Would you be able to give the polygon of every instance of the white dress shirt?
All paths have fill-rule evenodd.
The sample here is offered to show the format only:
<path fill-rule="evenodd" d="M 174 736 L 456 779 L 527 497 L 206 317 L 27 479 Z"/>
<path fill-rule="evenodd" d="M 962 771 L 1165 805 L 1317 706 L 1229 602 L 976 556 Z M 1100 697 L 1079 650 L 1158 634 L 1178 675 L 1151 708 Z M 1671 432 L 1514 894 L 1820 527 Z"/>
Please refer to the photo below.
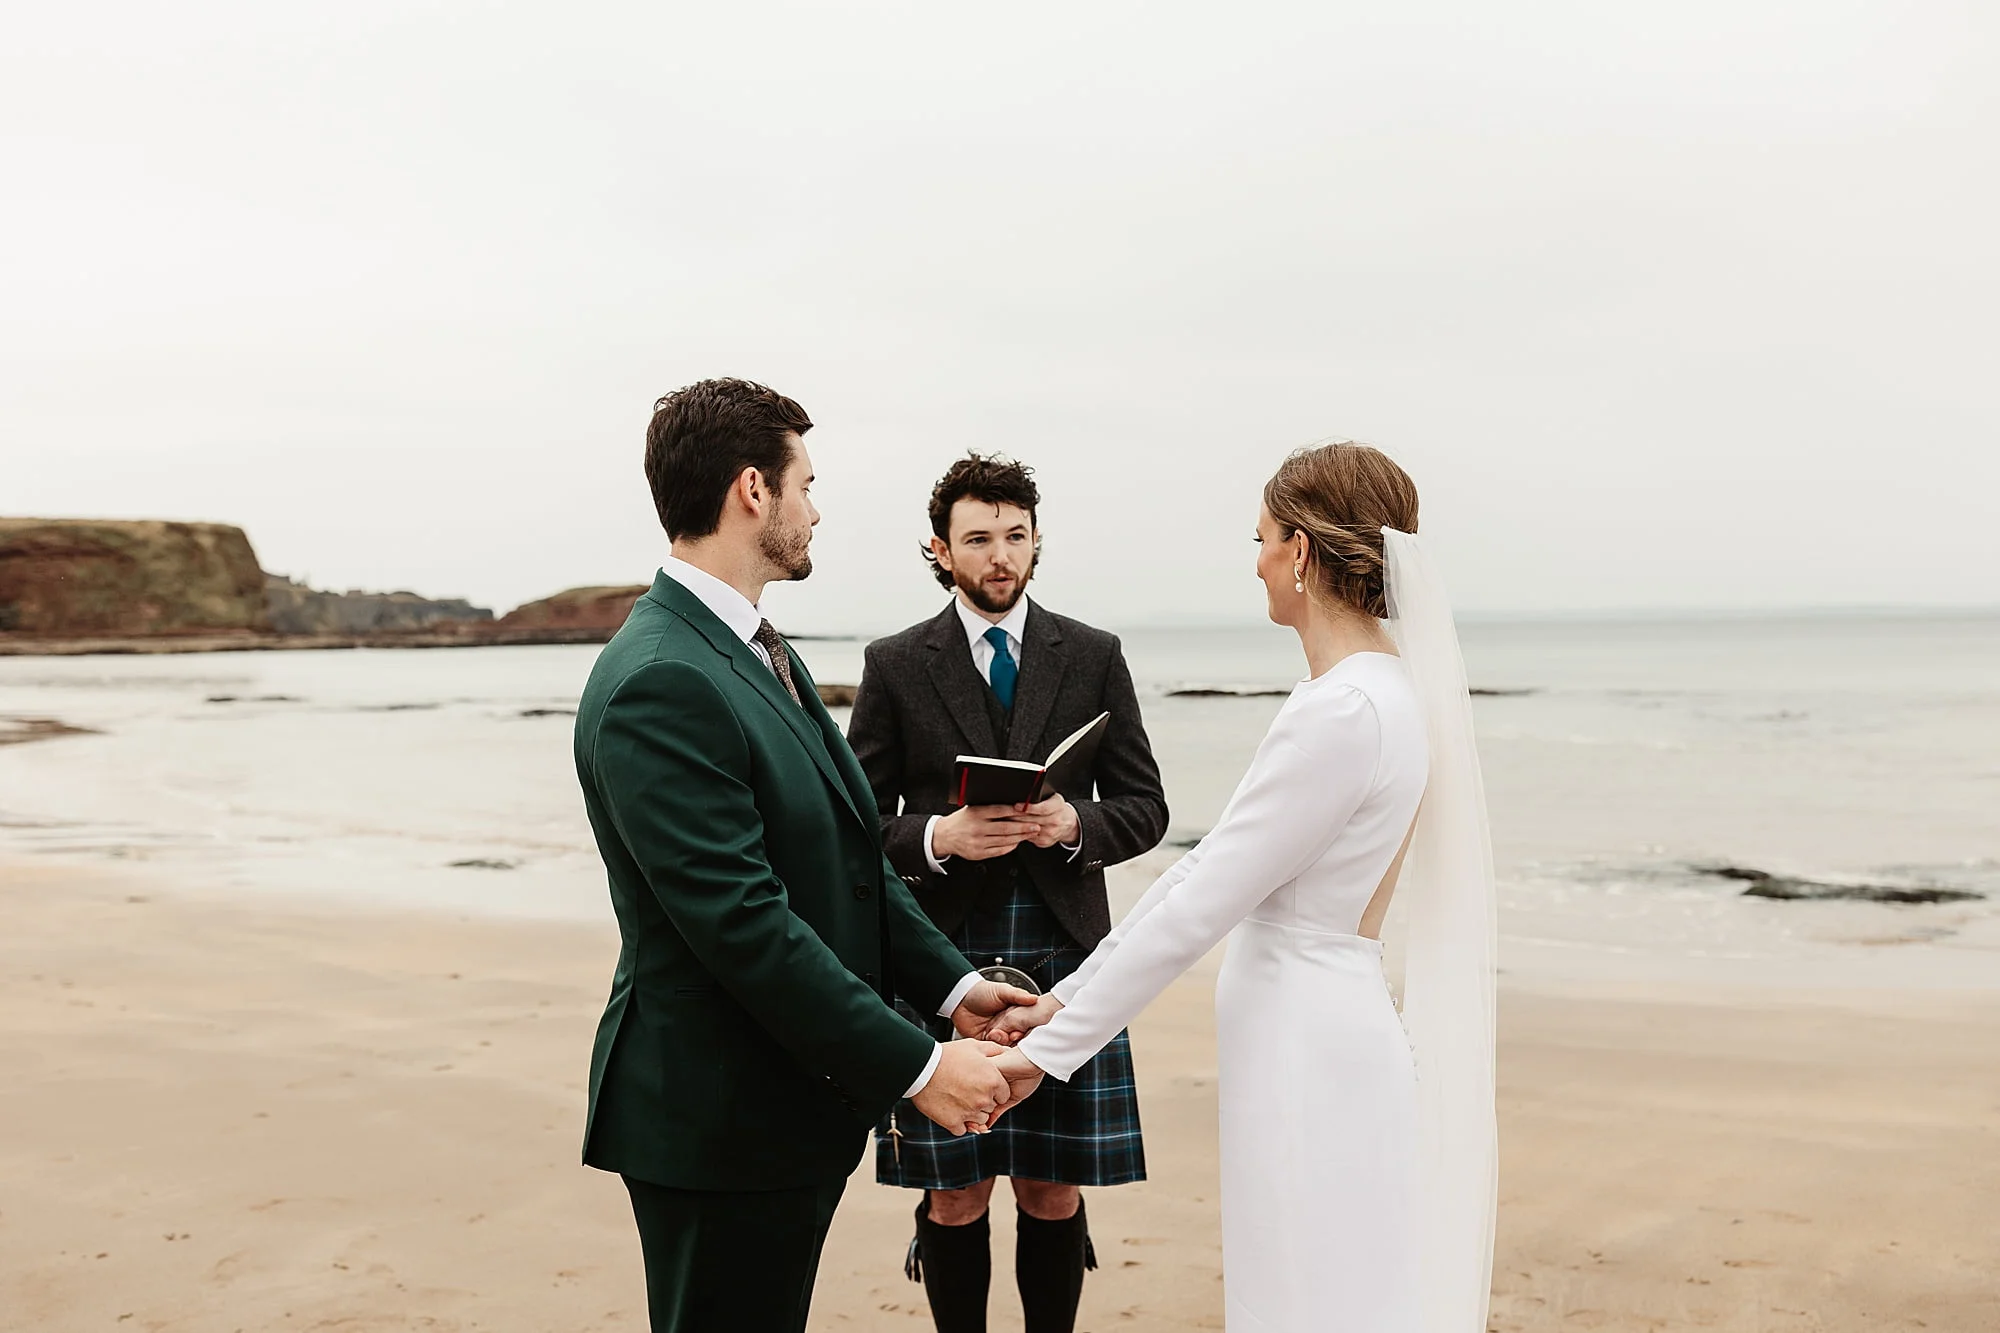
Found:
<path fill-rule="evenodd" d="M 767 668 L 772 667 L 768 652 L 753 640 L 765 618 L 759 606 L 752 603 L 730 584 L 684 561 L 668 555 L 660 571 L 697 598 L 733 633 L 743 641 Z M 976 971 L 967 973 L 953 989 L 937 1013 L 942 1017 L 949 1017 L 982 978 Z M 941 1059 L 942 1046 L 936 1045 L 920 1077 L 910 1087 L 904 1096 L 913 1097 L 925 1087 L 933 1076 Z"/>
<path fill-rule="evenodd" d="M 1024 646 L 1023 634 L 1028 616 L 1030 599 L 1025 592 L 999 622 L 990 622 L 969 607 L 962 598 L 954 596 L 953 604 L 966 634 L 974 664 L 981 677 L 990 683 L 992 665 L 997 651 L 986 635 L 993 628 L 1000 628 L 1005 634 L 1009 651 L 1018 669 L 1022 661 Z"/>
<path fill-rule="evenodd" d="M 967 636 L 973 663 L 981 678 L 991 685 L 991 669 L 998 652 L 985 635 L 996 626 L 1004 631 L 1009 651 L 1018 672 L 1021 667 L 1024 647 L 1023 632 L 1028 617 L 1029 597 L 1025 592 L 1000 622 L 990 622 L 969 607 L 963 599 L 955 595 L 952 602 Z M 949 874 L 943 858 L 936 856 L 933 840 L 936 825 L 945 815 L 932 815 L 925 826 L 923 849 L 928 868 L 935 874 Z M 1072 862 L 1081 851 L 1081 839 L 1074 845 L 1062 844 L 1063 849 L 1070 852 Z"/>

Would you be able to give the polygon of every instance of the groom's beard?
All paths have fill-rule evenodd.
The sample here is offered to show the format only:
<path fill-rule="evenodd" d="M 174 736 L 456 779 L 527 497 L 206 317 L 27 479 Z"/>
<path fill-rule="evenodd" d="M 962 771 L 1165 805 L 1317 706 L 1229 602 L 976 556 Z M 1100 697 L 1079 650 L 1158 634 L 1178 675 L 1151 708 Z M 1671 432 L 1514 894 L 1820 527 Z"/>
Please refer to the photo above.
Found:
<path fill-rule="evenodd" d="M 774 514 L 759 533 L 760 553 L 789 581 L 805 580 L 811 573 L 813 568 L 809 548 L 812 532 L 810 525 L 801 525 L 795 528 L 782 525 Z"/>
<path fill-rule="evenodd" d="M 1009 584 L 1003 594 L 996 595 L 982 584 L 957 571 L 952 571 L 955 585 L 974 607 L 988 614 L 1003 615 L 1012 610 L 1024 594 L 1028 583 L 1032 579 L 1034 571 L 1032 561 L 1029 570 Z"/>

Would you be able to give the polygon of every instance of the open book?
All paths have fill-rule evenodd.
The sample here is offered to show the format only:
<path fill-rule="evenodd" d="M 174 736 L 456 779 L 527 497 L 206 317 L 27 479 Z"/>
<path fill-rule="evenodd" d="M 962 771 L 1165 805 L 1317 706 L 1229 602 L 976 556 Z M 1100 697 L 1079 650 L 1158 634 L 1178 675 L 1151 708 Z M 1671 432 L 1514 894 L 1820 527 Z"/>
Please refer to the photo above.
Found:
<path fill-rule="evenodd" d="M 1035 803 L 1057 793 L 1089 794 L 1091 765 L 1108 725 L 1109 713 L 1105 711 L 1062 741 L 1042 763 L 958 754 L 953 791 L 954 805 L 1018 805 Z"/>

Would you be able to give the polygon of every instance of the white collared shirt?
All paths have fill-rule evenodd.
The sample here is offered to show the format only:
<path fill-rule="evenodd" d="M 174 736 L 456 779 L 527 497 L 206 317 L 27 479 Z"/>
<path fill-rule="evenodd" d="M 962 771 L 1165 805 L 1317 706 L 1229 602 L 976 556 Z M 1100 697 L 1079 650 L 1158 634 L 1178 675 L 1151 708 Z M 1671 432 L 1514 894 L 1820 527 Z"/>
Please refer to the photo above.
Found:
<path fill-rule="evenodd" d="M 754 638 L 765 618 L 757 604 L 753 604 L 731 585 L 687 562 L 669 555 L 662 563 L 661 572 L 697 598 L 769 668 L 773 666 L 767 652 Z M 939 1016 L 948 1018 L 982 977 L 975 971 L 966 974 L 952 990 L 938 1011 Z M 908 1098 L 917 1095 L 931 1080 L 941 1059 L 942 1045 L 937 1045 L 921 1075 L 905 1094 Z"/>
<path fill-rule="evenodd" d="M 968 638 L 968 644 L 974 664 L 982 679 L 991 684 L 991 667 L 997 655 L 994 646 L 986 636 L 990 630 L 996 627 L 1004 631 L 1010 654 L 1018 670 L 1022 660 L 1024 644 L 1023 634 L 1028 616 L 1029 598 L 1025 592 L 999 622 L 990 622 L 968 606 L 963 598 L 954 596 L 953 603 Z"/>
<path fill-rule="evenodd" d="M 661 572 L 691 593 L 728 628 L 751 649 L 768 668 L 773 666 L 766 650 L 754 641 L 764 619 L 760 606 L 752 603 L 730 584 L 687 562 L 669 555 L 662 563 Z"/>

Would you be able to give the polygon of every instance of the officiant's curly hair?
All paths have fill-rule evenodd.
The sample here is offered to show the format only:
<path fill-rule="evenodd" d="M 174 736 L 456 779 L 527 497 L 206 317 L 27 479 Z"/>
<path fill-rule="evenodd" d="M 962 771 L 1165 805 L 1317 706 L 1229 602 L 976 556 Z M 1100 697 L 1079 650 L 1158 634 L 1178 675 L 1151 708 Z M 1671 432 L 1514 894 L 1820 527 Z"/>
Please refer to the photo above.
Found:
<path fill-rule="evenodd" d="M 1350 442 L 1336 442 L 1298 450 L 1285 460 L 1263 489 L 1263 503 L 1288 540 L 1301 531 L 1308 537 L 1307 589 L 1318 598 L 1380 619 L 1387 617 L 1383 527 L 1415 534 L 1418 523 L 1418 491 L 1403 469 L 1374 447 Z"/>
<path fill-rule="evenodd" d="M 647 431 L 645 470 L 662 526 L 671 540 L 707 538 L 718 530 L 726 497 L 745 469 L 756 467 L 774 495 L 782 494 L 786 470 L 792 458 L 789 435 L 809 432 L 813 424 L 799 403 L 753 381 L 719 377 L 686 386 L 658 399 Z"/>
<path fill-rule="evenodd" d="M 1040 496 L 1030 467 L 1001 455 L 982 455 L 974 451 L 954 463 L 932 489 L 928 512 L 934 535 L 949 546 L 951 513 L 958 500 L 970 498 L 985 504 L 1010 504 L 1026 511 L 1034 538 L 1033 562 L 1038 565 L 1043 544 L 1036 517 Z M 939 563 L 932 549 L 927 544 L 920 549 L 938 583 L 948 591 L 955 587 L 954 575 Z M 1022 582 L 1033 574 L 1033 563 Z"/>

